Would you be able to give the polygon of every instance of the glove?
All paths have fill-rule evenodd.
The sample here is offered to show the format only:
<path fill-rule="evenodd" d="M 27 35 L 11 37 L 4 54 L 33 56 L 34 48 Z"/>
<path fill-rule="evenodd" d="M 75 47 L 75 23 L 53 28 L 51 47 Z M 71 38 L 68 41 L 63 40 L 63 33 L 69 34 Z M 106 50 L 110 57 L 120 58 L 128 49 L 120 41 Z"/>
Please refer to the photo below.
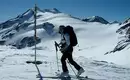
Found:
<path fill-rule="evenodd" d="M 65 52 L 65 49 L 64 48 L 60 48 L 61 53 L 62 52 Z"/>
<path fill-rule="evenodd" d="M 67 45 L 64 47 L 60 48 L 60 51 L 63 53 L 67 51 L 68 47 Z"/>

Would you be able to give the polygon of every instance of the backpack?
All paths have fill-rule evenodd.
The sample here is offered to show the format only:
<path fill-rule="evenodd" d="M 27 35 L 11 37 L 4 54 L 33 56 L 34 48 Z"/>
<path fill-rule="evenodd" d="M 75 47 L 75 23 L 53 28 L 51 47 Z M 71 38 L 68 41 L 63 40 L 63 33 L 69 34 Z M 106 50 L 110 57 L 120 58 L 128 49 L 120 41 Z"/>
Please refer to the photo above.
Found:
<path fill-rule="evenodd" d="M 73 29 L 74 28 L 70 26 L 66 26 L 64 29 L 64 33 L 68 33 L 70 37 L 70 45 L 72 46 L 76 46 L 78 43 L 76 35 Z"/>

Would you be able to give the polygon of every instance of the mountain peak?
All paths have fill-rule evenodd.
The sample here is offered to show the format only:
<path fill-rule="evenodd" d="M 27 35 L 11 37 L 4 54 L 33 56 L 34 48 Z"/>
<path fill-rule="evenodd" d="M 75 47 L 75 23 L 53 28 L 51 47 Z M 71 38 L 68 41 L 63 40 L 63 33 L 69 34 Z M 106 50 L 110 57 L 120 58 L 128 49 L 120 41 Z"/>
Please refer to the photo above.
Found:
<path fill-rule="evenodd" d="M 128 23 L 130 23 L 130 18 L 127 18 L 123 23 L 123 24 Z"/>
<path fill-rule="evenodd" d="M 53 14 L 57 13 L 61 13 L 58 9 L 54 8 L 50 9 L 42 9 L 37 6 L 36 7 L 37 11 L 38 11 L 45 13 L 46 12 L 55 13 Z M 34 10 L 36 8 L 34 7 L 31 9 L 29 10 Z"/>
<path fill-rule="evenodd" d="M 52 9 L 45 9 L 42 11 L 46 12 L 57 13 L 61 13 L 58 9 L 54 8 Z"/>
<path fill-rule="evenodd" d="M 92 18 L 101 18 L 103 17 L 96 16 L 92 16 Z"/>
<path fill-rule="evenodd" d="M 61 13 L 58 9 L 54 8 L 50 9 L 43 9 L 43 10 L 38 7 L 37 6 L 37 10 L 43 12 L 44 13 L 46 12 L 55 13 L 53 14 L 57 13 Z"/>
<path fill-rule="evenodd" d="M 116 21 L 114 21 L 109 24 L 119 24 L 120 26 L 121 22 L 114 20 Z"/>
<path fill-rule="evenodd" d="M 88 22 L 99 22 L 105 24 L 106 24 L 110 23 L 103 18 L 99 16 L 93 16 L 88 18 L 82 20 Z"/>

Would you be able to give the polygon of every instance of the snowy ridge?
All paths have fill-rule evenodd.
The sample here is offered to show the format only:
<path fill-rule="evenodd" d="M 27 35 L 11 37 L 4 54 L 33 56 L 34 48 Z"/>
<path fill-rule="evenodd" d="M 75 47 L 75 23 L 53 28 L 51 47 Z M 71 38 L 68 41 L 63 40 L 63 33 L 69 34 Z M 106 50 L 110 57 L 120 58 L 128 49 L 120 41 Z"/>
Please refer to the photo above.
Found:
<path fill-rule="evenodd" d="M 97 16 L 92 16 L 92 17 L 84 19 L 83 20 L 83 21 L 90 22 L 98 22 L 103 24 L 107 24 L 110 23 L 101 17 Z"/>

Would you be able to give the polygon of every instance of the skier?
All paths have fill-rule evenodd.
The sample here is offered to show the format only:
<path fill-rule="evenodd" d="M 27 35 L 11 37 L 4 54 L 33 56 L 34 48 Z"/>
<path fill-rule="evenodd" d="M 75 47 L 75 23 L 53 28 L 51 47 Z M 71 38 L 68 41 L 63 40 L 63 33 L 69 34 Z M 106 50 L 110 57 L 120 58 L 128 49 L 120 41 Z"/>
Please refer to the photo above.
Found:
<path fill-rule="evenodd" d="M 66 63 L 66 59 L 70 60 L 69 61 L 69 63 L 70 63 L 78 70 L 77 75 L 78 76 L 79 76 L 84 72 L 86 71 L 74 61 L 72 55 L 73 49 L 73 45 L 74 47 L 77 43 L 76 40 L 77 42 L 77 38 L 72 37 L 75 36 L 76 37 L 75 33 L 74 32 L 72 27 L 71 26 L 67 26 L 65 27 L 64 25 L 60 25 L 62 26 L 59 26 L 59 32 L 61 35 L 61 40 L 59 44 L 59 45 L 61 48 L 60 49 L 61 53 L 63 53 L 62 57 L 61 58 L 62 68 L 63 72 L 59 75 L 62 76 L 68 76 L 69 75 L 69 71 L 68 71 Z"/>

